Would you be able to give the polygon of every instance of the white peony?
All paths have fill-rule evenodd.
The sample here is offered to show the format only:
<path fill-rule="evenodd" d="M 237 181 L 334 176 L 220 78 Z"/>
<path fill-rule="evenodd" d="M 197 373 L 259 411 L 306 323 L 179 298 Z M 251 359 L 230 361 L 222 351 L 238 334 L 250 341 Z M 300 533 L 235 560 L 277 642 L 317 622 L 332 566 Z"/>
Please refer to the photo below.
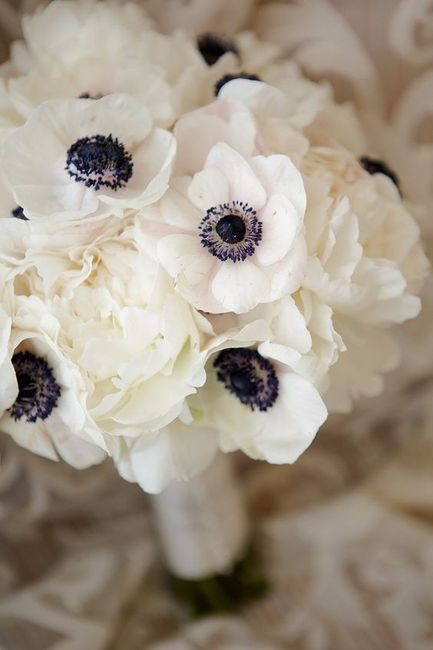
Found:
<path fill-rule="evenodd" d="M 92 272 L 69 296 L 53 298 L 51 309 L 59 320 L 62 334 L 60 343 L 63 353 L 81 369 L 88 390 L 87 405 L 91 417 L 106 436 L 137 437 L 148 432 L 152 434 L 168 424 L 184 411 L 185 398 L 196 390 L 205 380 L 199 334 L 189 306 L 181 297 L 173 293 L 170 280 L 147 256 L 137 251 L 134 243 L 125 234 L 118 240 L 105 241 L 98 249 L 89 250 L 87 254 L 93 256 Z"/>
<path fill-rule="evenodd" d="M 87 0 L 72 2 L 65 0 L 57 0 L 46 7 L 42 7 L 33 14 L 24 16 L 22 26 L 25 43 L 18 42 L 12 50 L 12 61 L 21 73 L 28 71 L 36 63 L 50 67 L 54 64 L 60 69 L 67 67 L 79 59 L 91 57 L 96 53 L 98 57 L 109 59 L 127 50 L 131 51 L 141 38 L 143 31 L 149 28 L 151 24 L 142 8 L 134 2 L 121 3 L 109 1 Z"/>
<path fill-rule="evenodd" d="M 311 148 L 305 157 L 303 166 L 306 177 L 308 204 L 305 220 L 309 257 L 307 274 L 303 283 L 303 289 L 314 294 L 316 301 L 331 308 L 333 326 L 341 337 L 344 348 L 337 362 L 332 366 L 329 377 L 330 387 L 327 402 L 331 410 L 346 411 L 352 406 L 352 401 L 362 395 L 371 396 L 380 393 L 383 387 L 382 373 L 393 369 L 399 361 L 398 348 L 391 335 L 383 331 L 384 327 L 416 317 L 420 308 L 420 301 L 416 294 L 427 268 L 427 262 L 419 246 L 418 227 L 403 205 L 397 191 L 388 178 L 370 176 L 350 152 L 323 147 Z"/>

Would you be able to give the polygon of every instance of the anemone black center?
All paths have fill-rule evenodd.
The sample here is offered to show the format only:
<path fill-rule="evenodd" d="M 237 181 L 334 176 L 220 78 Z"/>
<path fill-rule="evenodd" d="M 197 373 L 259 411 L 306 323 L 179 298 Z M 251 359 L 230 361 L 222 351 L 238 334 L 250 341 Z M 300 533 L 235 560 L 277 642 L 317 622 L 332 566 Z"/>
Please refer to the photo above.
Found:
<path fill-rule="evenodd" d="M 89 99 L 96 100 L 100 99 L 105 96 L 104 95 L 100 93 L 92 94 L 88 92 L 82 92 L 84 93 L 80 94 L 78 98 L 81 99 Z"/>
<path fill-rule="evenodd" d="M 16 206 L 11 212 L 11 216 L 18 219 L 23 220 L 28 220 L 28 219 L 25 215 L 22 206 Z"/>
<path fill-rule="evenodd" d="M 220 218 L 216 225 L 216 231 L 217 233 L 223 241 L 229 244 L 234 244 L 238 243 L 244 239 L 246 232 L 246 227 L 244 221 L 240 215 L 230 214 Z"/>
<path fill-rule="evenodd" d="M 373 175 L 380 173 L 388 177 L 396 186 L 400 192 L 400 182 L 398 177 L 396 173 L 384 162 L 380 160 L 367 157 L 368 156 L 364 156 L 359 159 L 359 161 L 364 170 Z"/>
<path fill-rule="evenodd" d="M 132 156 L 127 152 L 123 144 L 111 135 L 107 136 L 98 135 L 81 138 L 74 143 L 67 151 L 66 170 L 70 176 L 87 187 L 91 187 L 98 191 L 103 186 L 115 190 L 125 186 L 132 176 L 133 172 Z"/>
<path fill-rule="evenodd" d="M 278 397 L 279 383 L 275 370 L 271 362 L 262 356 L 255 350 L 244 348 L 230 348 L 219 352 L 213 364 L 217 371 L 217 378 L 229 392 L 236 396 L 243 404 L 247 405 L 253 410 L 265 411 L 273 405 Z"/>
<path fill-rule="evenodd" d="M 242 72 L 237 74 L 227 74 L 220 78 L 215 85 L 215 96 L 217 96 L 224 85 L 236 79 L 242 79 L 254 81 L 263 81 L 257 75 L 253 74 L 249 74 L 245 72 Z"/>
<path fill-rule="evenodd" d="M 226 52 L 231 52 L 239 56 L 239 51 L 234 41 L 228 38 L 214 34 L 207 33 L 199 36 L 197 40 L 197 47 L 205 61 L 210 66 L 214 65 Z"/>
<path fill-rule="evenodd" d="M 198 228 L 201 244 L 207 249 L 210 254 L 216 257 L 221 261 L 241 262 L 254 254 L 262 239 L 262 224 L 257 217 L 256 211 L 246 203 L 242 201 L 235 200 L 230 202 L 211 207 L 206 212 Z"/>
<path fill-rule="evenodd" d="M 34 400 L 37 394 L 37 386 L 34 381 L 31 375 L 25 372 L 20 372 L 22 373 L 17 374 L 17 379 L 19 391 L 17 401 L 21 402 L 29 400 Z"/>
<path fill-rule="evenodd" d="M 250 373 L 246 373 L 246 372 L 242 370 L 238 370 L 230 373 L 230 382 L 234 392 L 238 395 L 246 397 L 254 395 L 257 389 L 256 383 Z"/>
<path fill-rule="evenodd" d="M 48 365 L 46 360 L 27 351 L 14 354 L 12 361 L 15 370 L 18 386 L 18 395 L 14 403 L 9 410 L 11 417 L 16 421 L 23 419 L 28 423 L 35 423 L 38 419 L 43 420 L 48 418 L 57 404 L 61 394 L 61 390 L 55 379 L 52 369 Z"/>

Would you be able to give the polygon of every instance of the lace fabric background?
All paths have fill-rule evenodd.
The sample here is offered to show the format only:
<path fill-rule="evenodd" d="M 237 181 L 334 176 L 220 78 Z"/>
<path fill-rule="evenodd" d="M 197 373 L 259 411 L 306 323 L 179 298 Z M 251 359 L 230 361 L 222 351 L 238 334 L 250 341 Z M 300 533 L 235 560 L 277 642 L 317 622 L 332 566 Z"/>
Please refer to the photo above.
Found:
<path fill-rule="evenodd" d="M 15 446 L 7 437 L 0 437 L 0 650 L 299 650 L 433 650 L 433 281 L 425 287 L 423 315 L 399 331 L 405 356 L 401 370 L 388 377 L 385 395 L 362 403 L 351 417 L 334 417 L 305 456 L 294 467 L 274 467 L 237 458 L 266 571 L 275 587 L 272 594 L 237 617 L 210 618 L 190 624 L 167 591 L 160 567 L 147 499 L 139 489 L 120 480 L 108 463 L 83 473 L 33 456 Z M 340 100 L 354 99 L 370 138 L 371 151 L 384 157 L 400 175 L 405 196 L 414 203 L 429 251 L 433 245 L 433 0 L 298 0 L 260 3 L 253 0 L 147 0 L 146 4 L 164 30 L 178 24 L 196 33 L 205 29 L 234 31 L 249 24 L 266 39 L 279 42 L 313 79 L 330 79 Z M 36 4 L 31 0 L 13 4 L 0 0 L 1 56 L 7 56 L 7 40 L 17 34 L 20 12 Z"/>

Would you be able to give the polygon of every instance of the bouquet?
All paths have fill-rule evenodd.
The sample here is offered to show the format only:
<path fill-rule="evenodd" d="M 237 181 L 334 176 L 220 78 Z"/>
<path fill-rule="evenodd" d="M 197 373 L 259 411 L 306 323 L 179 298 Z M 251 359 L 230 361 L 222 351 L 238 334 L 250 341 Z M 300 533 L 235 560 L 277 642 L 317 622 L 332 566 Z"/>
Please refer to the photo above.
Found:
<path fill-rule="evenodd" d="M 206 469 L 217 451 L 237 451 L 273 463 L 292 463 L 307 449 L 330 412 L 350 410 L 355 399 L 381 393 L 384 373 L 397 366 L 400 351 L 389 328 L 416 316 L 420 309 L 419 292 L 429 266 L 419 241 L 419 230 L 404 200 L 404 189 L 390 167 L 370 150 L 352 106 L 334 102 L 329 86 L 306 80 L 293 62 L 281 59 L 277 48 L 246 32 L 232 38 L 206 33 L 195 39 L 180 32 L 161 35 L 139 4 L 57 0 L 23 20 L 24 40 L 13 43 L 10 60 L 0 68 L 1 225 L 0 230 L 0 429 L 37 454 L 84 469 L 111 456 L 121 476 L 153 494 L 175 479 L 189 479 Z"/>

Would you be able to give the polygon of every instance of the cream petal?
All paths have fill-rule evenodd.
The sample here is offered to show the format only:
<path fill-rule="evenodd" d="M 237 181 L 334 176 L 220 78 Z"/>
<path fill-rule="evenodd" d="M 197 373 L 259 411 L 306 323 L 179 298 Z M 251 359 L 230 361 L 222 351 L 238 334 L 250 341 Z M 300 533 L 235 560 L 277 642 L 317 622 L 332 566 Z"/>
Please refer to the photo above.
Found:
<path fill-rule="evenodd" d="M 302 221 L 306 208 L 306 194 L 303 181 L 301 174 L 292 162 L 288 156 L 280 155 L 271 155 L 269 156 L 256 156 L 251 161 L 251 167 L 257 175 L 268 194 L 278 193 L 284 195 L 293 205 L 298 213 L 300 221 Z"/>
<path fill-rule="evenodd" d="M 161 492 L 172 480 L 186 480 L 192 478 L 204 470 L 212 461 L 217 449 L 215 432 L 208 428 L 203 428 L 192 425 L 186 425 L 176 422 L 166 428 L 161 430 L 153 437 L 149 438 L 142 436 L 135 442 L 130 452 L 131 464 L 135 479 L 143 490 L 153 494 Z"/>
<path fill-rule="evenodd" d="M 203 247 L 200 242 L 198 235 L 174 234 L 162 238 L 158 243 L 157 250 L 158 259 L 170 275 L 175 278 L 182 277 L 182 282 L 189 286 L 194 286 L 206 280 L 210 275 L 216 259 L 210 255 Z"/>
<path fill-rule="evenodd" d="M 7 358 L 0 365 L 0 413 L 12 406 L 18 395 L 18 385 L 14 368 L 9 358 Z"/>
<path fill-rule="evenodd" d="M 212 291 L 216 298 L 227 310 L 239 313 L 244 313 L 255 307 L 258 303 L 266 301 L 270 291 L 270 284 L 268 279 L 264 273 L 258 267 L 248 260 L 242 262 L 236 263 L 229 261 L 222 263 L 212 282 Z"/>
<path fill-rule="evenodd" d="M 162 129 L 154 129 L 150 135 L 136 148 L 133 154 L 133 175 L 125 187 L 118 190 L 98 190 L 97 195 L 98 199 L 109 206 L 119 206 L 123 209 L 130 208 L 138 209 L 154 203 L 162 197 L 168 188 L 168 183 L 177 145 L 172 134 Z"/>
<path fill-rule="evenodd" d="M 267 266 L 275 263 L 282 259 L 289 251 L 299 230 L 301 224 L 299 214 L 295 209 L 290 201 L 283 195 L 273 194 L 264 208 L 258 216 L 263 225 L 262 234 L 262 240 L 256 250 L 256 256 L 262 265 Z"/>
<path fill-rule="evenodd" d="M 246 202 L 256 210 L 262 209 L 266 201 L 266 193 L 261 183 L 246 160 L 236 151 L 224 143 L 217 143 L 211 150 L 208 155 L 206 162 L 206 167 L 216 167 L 225 175 L 229 184 L 231 200 L 240 200 Z"/>
<path fill-rule="evenodd" d="M 58 457 L 50 438 L 44 429 L 40 426 L 38 422 L 34 423 L 28 423 L 21 420 L 15 421 L 8 416 L 4 416 L 0 421 L 0 430 L 5 433 L 9 434 L 15 441 L 20 446 L 32 452 L 51 460 L 57 461 Z"/>
<path fill-rule="evenodd" d="M 72 433 L 68 427 L 62 421 L 57 420 L 54 426 L 50 426 L 50 436 L 59 455 L 69 464 L 78 469 L 85 469 L 101 462 L 106 458 L 106 454 L 101 448 L 82 439 Z"/>
<path fill-rule="evenodd" d="M 293 373 L 280 373 L 279 378 L 279 396 L 274 406 L 266 412 L 266 422 L 261 434 L 253 441 L 261 457 L 269 462 L 278 464 L 295 462 L 311 443 L 320 427 L 325 421 L 327 417 L 327 410 L 323 401 L 314 385 L 305 379 Z"/>
<path fill-rule="evenodd" d="M 208 167 L 207 168 L 195 174 L 188 189 L 188 194 L 189 198 L 193 204 L 204 212 L 210 208 L 229 201 L 229 184 L 225 175 L 217 168 Z"/>
<path fill-rule="evenodd" d="M 170 187 L 163 197 L 160 202 L 161 217 L 164 222 L 182 230 L 196 232 L 202 217 L 201 211 L 193 207 L 185 194 L 189 185 L 189 179 L 185 178 L 176 178 L 170 180 Z"/>

